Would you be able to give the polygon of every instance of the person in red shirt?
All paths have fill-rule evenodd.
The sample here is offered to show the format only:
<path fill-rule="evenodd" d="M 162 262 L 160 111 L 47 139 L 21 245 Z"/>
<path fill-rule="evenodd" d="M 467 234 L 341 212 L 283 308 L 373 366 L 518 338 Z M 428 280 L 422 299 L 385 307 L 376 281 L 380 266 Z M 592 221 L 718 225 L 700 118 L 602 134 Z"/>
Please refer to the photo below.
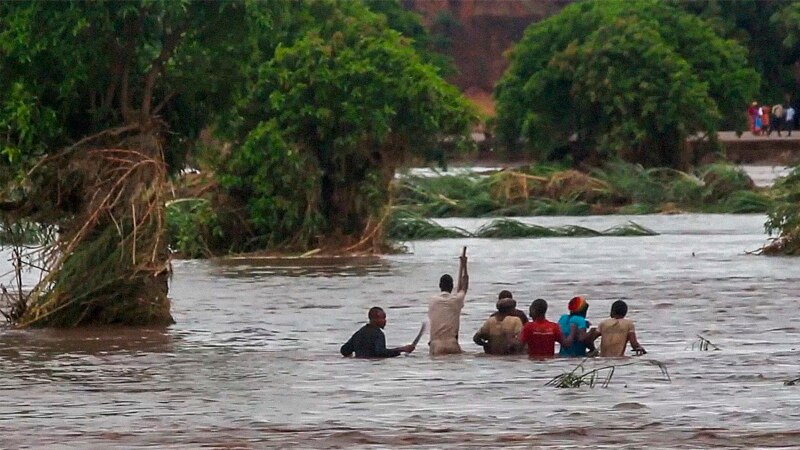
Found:
<path fill-rule="evenodd" d="M 529 358 L 534 358 L 553 357 L 555 354 L 555 342 L 557 342 L 562 346 L 566 346 L 570 345 L 572 339 L 571 335 L 565 338 L 558 324 L 547 320 L 545 316 L 548 306 L 547 302 L 543 299 L 536 299 L 530 306 L 531 321 L 525 324 L 519 338 L 522 344 L 527 346 Z"/>

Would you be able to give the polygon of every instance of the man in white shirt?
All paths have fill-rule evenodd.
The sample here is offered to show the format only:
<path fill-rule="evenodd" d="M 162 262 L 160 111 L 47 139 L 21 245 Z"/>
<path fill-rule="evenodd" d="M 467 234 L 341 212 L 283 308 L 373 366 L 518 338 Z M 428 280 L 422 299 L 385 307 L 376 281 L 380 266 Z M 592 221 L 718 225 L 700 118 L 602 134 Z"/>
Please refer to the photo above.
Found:
<path fill-rule="evenodd" d="M 455 294 L 453 294 L 453 278 L 448 274 L 442 275 L 439 284 L 441 292 L 430 300 L 428 313 L 430 328 L 430 337 L 429 346 L 431 355 L 456 354 L 462 351 L 458 342 L 460 323 L 460 313 L 464 306 L 465 296 L 468 289 L 469 279 L 467 271 L 467 256 L 461 255 L 460 262 L 458 286 Z"/>
<path fill-rule="evenodd" d="M 784 124 L 787 131 L 787 136 L 791 136 L 795 123 L 795 109 L 793 106 L 789 105 L 785 112 L 785 119 Z"/>

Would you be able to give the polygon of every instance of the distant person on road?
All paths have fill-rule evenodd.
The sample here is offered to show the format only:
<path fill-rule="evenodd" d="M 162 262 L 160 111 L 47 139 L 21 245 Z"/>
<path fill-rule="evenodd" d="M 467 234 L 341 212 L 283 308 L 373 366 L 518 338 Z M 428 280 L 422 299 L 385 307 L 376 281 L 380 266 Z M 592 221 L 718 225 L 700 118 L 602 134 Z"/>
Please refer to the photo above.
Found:
<path fill-rule="evenodd" d="M 771 127 L 769 133 L 776 131 L 778 136 L 781 137 L 781 131 L 782 133 L 785 112 L 783 106 L 780 104 L 776 104 L 772 109 Z"/>
<path fill-rule="evenodd" d="M 595 348 L 593 343 L 597 336 L 597 331 L 593 329 L 589 330 L 590 324 L 585 318 L 588 310 L 589 305 L 583 297 L 577 296 L 571 299 L 568 304 L 568 309 L 569 313 L 561 316 L 558 322 L 563 335 L 572 337 L 570 346 L 562 346 L 559 352 L 559 356 L 578 357 L 583 357 L 587 356 L 587 350 L 591 353 L 595 353 Z"/>
<path fill-rule="evenodd" d="M 754 117 L 754 129 L 753 134 L 757 136 L 761 134 L 762 128 L 762 119 L 761 108 L 757 108 L 757 112 L 755 116 Z"/>
<path fill-rule="evenodd" d="M 383 309 L 379 307 L 374 307 L 369 310 L 368 315 L 369 322 L 356 332 L 352 336 L 340 349 L 341 354 L 347 357 L 355 353 L 355 357 L 360 358 L 381 358 L 394 357 L 398 356 L 402 353 L 410 353 L 414 351 L 415 345 L 408 345 L 396 348 L 386 349 L 385 336 L 382 330 L 386 324 L 386 315 Z"/>
<path fill-rule="evenodd" d="M 617 300 L 612 304 L 610 314 L 611 318 L 603 320 L 598 326 L 598 330 L 601 337 L 600 352 L 600 356 L 605 357 L 623 357 L 629 341 L 633 350 L 638 355 L 646 353 L 645 349 L 640 345 L 637 339 L 634 325 L 632 321 L 625 318 L 628 308 L 626 303 L 621 300 Z"/>
<path fill-rule="evenodd" d="M 547 302 L 543 299 L 536 299 L 530 306 L 531 321 L 524 326 L 519 338 L 522 344 L 527 346 L 528 354 L 530 358 L 552 358 L 555 354 L 555 343 L 558 342 L 562 348 L 571 345 L 571 337 L 565 338 L 559 325 L 546 319 L 546 313 L 548 306 Z"/>
<path fill-rule="evenodd" d="M 513 312 L 512 314 L 518 317 L 524 326 L 528 322 L 528 318 L 523 311 L 516 308 L 516 302 L 513 298 L 513 294 L 507 290 L 502 290 L 498 295 L 498 305 L 500 300 L 509 299 L 513 305 Z M 499 311 L 492 314 L 492 318 L 493 317 L 499 314 Z"/>
<path fill-rule="evenodd" d="M 460 261 L 458 287 L 455 294 L 453 294 L 453 278 L 448 274 L 442 275 L 439 282 L 440 294 L 433 297 L 430 302 L 428 311 L 430 330 L 429 350 L 431 355 L 457 354 L 462 352 L 458 340 L 460 325 L 460 315 L 464 305 L 466 293 L 468 289 L 469 281 L 467 270 L 467 256 L 461 255 Z"/>
<path fill-rule="evenodd" d="M 763 105 L 760 109 L 761 119 L 762 123 L 761 124 L 761 129 L 762 135 L 767 136 L 771 131 L 770 119 L 771 111 L 771 107 L 768 105 Z"/>
<path fill-rule="evenodd" d="M 491 315 L 473 337 L 473 341 L 484 348 L 485 353 L 496 355 L 505 355 L 518 353 L 521 349 L 519 338 L 523 325 L 520 319 L 515 313 L 516 302 L 511 297 L 503 297 L 496 302 L 497 313 Z"/>
<path fill-rule="evenodd" d="M 787 131 L 787 136 L 791 136 L 792 132 L 795 127 L 795 108 L 791 105 L 789 105 L 785 112 L 785 121 L 784 119 L 785 128 Z"/>
<path fill-rule="evenodd" d="M 753 101 L 748 109 L 747 113 L 748 115 L 749 129 L 752 134 L 757 134 L 755 126 L 756 118 L 758 114 L 758 107 L 757 102 Z"/>

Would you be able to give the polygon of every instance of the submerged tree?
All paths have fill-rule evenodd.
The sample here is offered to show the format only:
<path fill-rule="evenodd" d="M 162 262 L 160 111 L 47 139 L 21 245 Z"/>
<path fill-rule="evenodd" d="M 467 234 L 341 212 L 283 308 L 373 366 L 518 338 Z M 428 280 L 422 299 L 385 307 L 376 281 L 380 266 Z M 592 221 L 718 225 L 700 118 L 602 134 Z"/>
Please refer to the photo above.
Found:
<path fill-rule="evenodd" d="M 256 238 L 253 242 L 259 247 L 281 245 L 302 249 L 322 244 L 320 235 L 347 242 L 360 235 L 379 237 L 384 207 L 388 200 L 388 188 L 397 165 L 411 154 L 424 156 L 446 141 L 455 146 L 465 142 L 471 116 L 466 102 L 455 88 L 442 80 L 433 66 L 424 63 L 407 40 L 359 3 L 322 0 L 294 4 L 293 16 L 317 18 L 294 26 L 304 31 L 288 36 L 273 50 L 259 41 L 259 51 L 264 54 L 274 51 L 273 56 L 252 68 L 246 88 L 241 91 L 231 119 L 221 126 L 235 143 L 229 159 L 221 171 L 221 180 L 232 196 L 245 203 Z"/>
<path fill-rule="evenodd" d="M 169 258 L 164 231 L 164 186 L 170 161 L 178 161 L 217 103 L 228 97 L 229 73 L 216 67 L 237 58 L 234 46 L 221 44 L 234 42 L 244 5 L 236 3 L 154 1 L 140 2 L 71 2 L 7 2 L 0 4 L 0 91 L 7 93 L 0 101 L 0 169 L 3 185 L 2 212 L 6 221 L 35 223 L 57 231 L 56 238 L 33 256 L 43 261 L 43 279 L 19 303 L 10 320 L 19 325 L 76 326 L 86 324 L 166 324 L 172 322 L 167 295 Z"/>
<path fill-rule="evenodd" d="M 687 137 L 697 133 L 706 133 L 712 141 L 722 117 L 733 118 L 740 127 L 745 126 L 741 108 L 758 88 L 758 76 L 747 64 L 745 50 L 735 42 L 718 37 L 707 23 L 695 16 L 657 0 L 639 0 L 630 2 L 587 1 L 568 6 L 557 15 L 529 27 L 520 43 L 512 50 L 510 67 L 496 88 L 498 134 L 512 150 L 523 141 L 541 157 L 552 157 L 557 149 L 567 147 L 573 139 L 572 157 L 604 159 L 617 157 L 650 165 L 680 166 L 688 163 L 682 153 Z"/>

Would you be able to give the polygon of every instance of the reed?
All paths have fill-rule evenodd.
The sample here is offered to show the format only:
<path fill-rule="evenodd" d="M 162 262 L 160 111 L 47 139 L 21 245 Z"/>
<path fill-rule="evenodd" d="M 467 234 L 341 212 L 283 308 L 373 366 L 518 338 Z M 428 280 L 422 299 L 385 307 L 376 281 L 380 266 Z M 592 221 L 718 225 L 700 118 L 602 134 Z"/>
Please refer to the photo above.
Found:
<path fill-rule="evenodd" d="M 603 231 L 597 231 L 582 226 L 572 225 L 551 228 L 538 225 L 527 224 L 511 219 L 497 219 L 481 227 L 474 233 L 475 237 L 486 238 L 533 238 L 556 237 L 584 237 L 607 236 L 651 236 L 659 234 L 654 231 L 630 221 L 625 224 L 616 226 Z"/>
<path fill-rule="evenodd" d="M 469 232 L 459 228 L 447 228 L 407 210 L 396 210 L 391 216 L 388 221 L 386 232 L 388 238 L 396 241 L 419 240 L 447 238 L 460 238 L 472 236 Z"/>
<path fill-rule="evenodd" d="M 706 338 L 700 335 L 697 335 L 698 341 L 692 344 L 692 351 L 695 347 L 695 344 L 700 351 L 707 351 L 710 349 L 717 351 L 722 350 Z"/>
<path fill-rule="evenodd" d="M 577 366 L 570 371 L 559 374 L 548 381 L 545 385 L 560 388 L 579 388 L 583 386 L 587 386 L 591 388 L 598 386 L 605 388 L 609 385 L 615 373 L 617 368 L 634 365 L 641 361 L 658 367 L 665 382 L 672 382 L 666 365 L 662 362 L 652 359 L 636 360 L 622 364 L 612 364 L 595 368 L 590 370 L 586 370 L 584 365 L 589 358 L 584 358 Z"/>
<path fill-rule="evenodd" d="M 515 220 L 509 219 L 497 219 L 481 227 L 475 232 L 475 236 L 481 238 L 521 238 L 550 237 L 563 236 L 557 230 L 542 226 L 525 224 Z"/>

